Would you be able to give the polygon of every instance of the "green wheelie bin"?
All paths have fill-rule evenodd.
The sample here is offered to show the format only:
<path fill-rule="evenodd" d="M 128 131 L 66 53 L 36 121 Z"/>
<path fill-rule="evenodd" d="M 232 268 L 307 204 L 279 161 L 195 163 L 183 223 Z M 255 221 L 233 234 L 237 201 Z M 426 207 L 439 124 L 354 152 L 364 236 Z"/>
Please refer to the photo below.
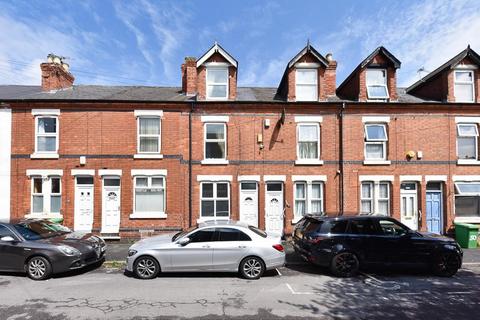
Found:
<path fill-rule="evenodd" d="M 455 223 L 455 232 L 456 240 L 462 248 L 477 248 L 477 241 L 479 230 L 479 226 L 471 224 L 463 223 Z"/>

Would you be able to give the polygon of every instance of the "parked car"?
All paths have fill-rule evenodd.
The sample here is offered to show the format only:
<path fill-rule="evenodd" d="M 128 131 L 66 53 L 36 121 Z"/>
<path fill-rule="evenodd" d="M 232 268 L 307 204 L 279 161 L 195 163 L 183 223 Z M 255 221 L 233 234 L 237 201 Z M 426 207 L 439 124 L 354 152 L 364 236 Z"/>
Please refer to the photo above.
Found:
<path fill-rule="evenodd" d="M 139 241 L 129 248 L 127 262 L 127 270 L 134 273 L 140 279 L 151 279 L 156 277 L 160 272 L 237 272 L 246 279 L 259 279 L 265 271 L 285 265 L 285 251 L 278 238 L 271 238 L 263 231 L 257 228 L 243 223 L 229 220 L 231 221 L 216 221 L 202 223 L 195 227 L 185 231 L 174 234 L 166 234 L 144 239 Z"/>
<path fill-rule="evenodd" d="M 45 220 L 36 220 L 32 219 L 8 223 L 0 223 L 0 271 L 7 272 L 25 272 L 32 280 L 43 280 L 48 278 L 53 274 L 81 268 L 93 264 L 103 262 L 106 249 L 106 244 L 102 239 L 94 235 L 74 232 L 64 226 Z"/>
<path fill-rule="evenodd" d="M 346 277 L 355 275 L 361 267 L 376 266 L 429 266 L 435 274 L 441 276 L 453 276 L 462 265 L 463 253 L 460 247 L 453 239 L 435 234 L 413 231 L 393 218 L 381 216 L 359 216 L 327 217 L 308 215 L 299 221 L 294 230 L 293 239 L 295 251 L 301 255 L 304 259 L 316 265 L 328 267 L 335 276 Z"/>

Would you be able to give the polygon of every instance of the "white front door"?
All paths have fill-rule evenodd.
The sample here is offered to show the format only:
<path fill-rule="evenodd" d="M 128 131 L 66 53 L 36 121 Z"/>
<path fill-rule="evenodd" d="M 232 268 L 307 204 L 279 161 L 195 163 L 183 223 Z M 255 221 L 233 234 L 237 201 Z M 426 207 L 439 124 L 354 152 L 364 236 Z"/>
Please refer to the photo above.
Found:
<path fill-rule="evenodd" d="M 418 230 L 418 207 L 417 188 L 417 184 L 412 182 L 408 183 L 402 183 L 401 186 L 400 196 L 401 214 L 401 222 L 413 230 Z"/>
<path fill-rule="evenodd" d="M 118 234 L 120 226 L 120 201 L 121 197 L 120 182 L 120 177 L 106 177 L 103 179 L 102 202 L 102 226 L 101 233 L 111 233 Z"/>
<path fill-rule="evenodd" d="M 82 231 L 91 232 L 92 230 L 94 214 L 94 210 L 93 193 L 94 195 L 93 177 L 76 177 L 75 199 L 74 208 L 74 231 Z"/>
<path fill-rule="evenodd" d="M 258 227 L 258 187 L 257 182 L 241 182 L 240 189 L 240 220 L 248 224 L 253 226 Z"/>
<path fill-rule="evenodd" d="M 279 182 L 269 182 L 266 184 L 265 205 L 265 230 L 269 235 L 274 236 L 280 237 L 283 235 L 284 223 L 284 211 L 283 188 L 283 183 Z"/>

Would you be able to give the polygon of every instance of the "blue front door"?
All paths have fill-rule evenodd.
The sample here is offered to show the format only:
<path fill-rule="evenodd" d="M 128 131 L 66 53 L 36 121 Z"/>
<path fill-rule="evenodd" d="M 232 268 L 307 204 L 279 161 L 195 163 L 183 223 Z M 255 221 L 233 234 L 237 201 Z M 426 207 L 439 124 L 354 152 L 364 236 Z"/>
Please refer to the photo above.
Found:
<path fill-rule="evenodd" d="M 426 192 L 426 216 L 427 230 L 430 232 L 440 234 L 442 233 L 442 192 Z"/>

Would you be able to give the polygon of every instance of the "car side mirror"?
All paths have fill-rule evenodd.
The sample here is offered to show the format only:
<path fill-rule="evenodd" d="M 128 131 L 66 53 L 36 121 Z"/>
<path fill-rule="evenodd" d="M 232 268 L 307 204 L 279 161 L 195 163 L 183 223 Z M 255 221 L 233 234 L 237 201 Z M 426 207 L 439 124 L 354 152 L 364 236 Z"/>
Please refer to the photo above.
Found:
<path fill-rule="evenodd" d="M 186 237 L 184 237 L 180 239 L 177 243 L 181 245 L 182 246 L 186 246 L 189 242 L 190 244 L 190 238 Z"/>
<path fill-rule="evenodd" d="M 0 239 L 3 242 L 13 242 L 16 240 L 13 237 L 9 236 L 5 236 L 1 238 Z"/>

